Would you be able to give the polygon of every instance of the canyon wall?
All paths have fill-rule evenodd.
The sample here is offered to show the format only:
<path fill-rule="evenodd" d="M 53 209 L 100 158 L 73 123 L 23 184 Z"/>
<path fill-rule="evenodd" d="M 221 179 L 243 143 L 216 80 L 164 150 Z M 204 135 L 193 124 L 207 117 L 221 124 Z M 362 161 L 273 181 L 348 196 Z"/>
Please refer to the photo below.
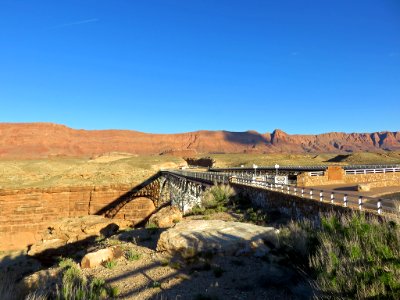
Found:
<path fill-rule="evenodd" d="M 130 190 L 129 186 L 122 185 L 118 186 L 94 187 L 79 187 L 38 189 L 38 188 L 15 190 L 0 190 L 0 251 L 9 250 L 21 249 L 41 239 L 43 231 L 50 226 L 51 223 L 63 217 L 73 217 L 94 214 L 107 205 Z M 129 220 L 136 224 L 148 217 L 155 209 L 152 200 L 145 198 L 136 198 L 121 209 L 116 216 L 116 218 Z"/>
<path fill-rule="evenodd" d="M 218 131 L 200 131 L 176 134 L 152 134 L 126 130 L 75 130 L 62 125 L 47 123 L 0 123 L 0 158 L 37 158 L 53 156 L 90 156 L 110 152 L 124 152 L 136 154 L 156 154 L 181 153 L 185 156 L 191 156 L 197 153 L 267 153 L 282 152 L 293 153 L 316 152 L 344 153 L 348 152 L 361 151 L 400 150 L 400 132 L 353 133 L 349 134 L 336 132 L 316 135 L 291 135 L 277 129 L 271 133 L 259 133 L 254 131 L 240 132 Z"/>

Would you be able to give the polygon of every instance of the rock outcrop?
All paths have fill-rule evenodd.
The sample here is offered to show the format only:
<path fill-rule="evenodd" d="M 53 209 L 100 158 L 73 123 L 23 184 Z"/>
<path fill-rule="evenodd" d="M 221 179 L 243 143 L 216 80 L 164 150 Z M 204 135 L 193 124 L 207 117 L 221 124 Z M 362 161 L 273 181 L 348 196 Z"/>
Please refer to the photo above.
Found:
<path fill-rule="evenodd" d="M 277 238 L 276 229 L 269 227 L 264 227 L 246 223 L 234 222 L 229 222 L 218 220 L 193 220 L 183 223 L 179 223 L 174 227 L 169 229 L 161 234 L 157 244 L 157 251 L 165 251 L 172 255 L 179 255 L 186 258 L 193 257 L 200 253 L 206 253 L 208 252 L 229 255 L 248 255 L 263 256 L 269 252 L 269 248 L 266 244 L 272 245 L 276 247 L 278 242 Z"/>
<path fill-rule="evenodd" d="M 30 246 L 27 254 L 33 256 L 50 260 L 54 256 L 66 255 L 71 250 L 77 251 L 81 246 L 92 241 L 97 237 L 108 237 L 118 232 L 119 229 L 126 229 L 133 225 L 131 221 L 103 218 L 105 217 L 92 215 L 83 217 L 65 218 L 60 220 L 49 225 L 42 239 Z"/>
<path fill-rule="evenodd" d="M 317 152 L 341 153 L 359 151 L 400 150 L 400 132 L 350 133 L 352 134 L 334 132 L 316 135 L 290 135 L 278 129 L 271 133 L 262 134 L 254 131 L 240 132 L 218 131 L 200 131 L 177 134 L 151 134 L 134 131 L 122 130 L 75 130 L 62 125 L 47 123 L 0 123 L 0 158 L 35 158 L 57 156 L 93 156 L 114 151 L 137 154 L 169 154 L 188 156 L 198 153 L 270 153 L 283 151 L 292 153 Z"/>
<path fill-rule="evenodd" d="M 175 224 L 179 222 L 183 219 L 182 212 L 177 207 L 173 206 L 169 206 L 163 208 L 156 213 L 151 216 L 148 223 L 152 223 L 156 225 L 157 227 L 162 228 L 166 228 L 174 226 Z"/>

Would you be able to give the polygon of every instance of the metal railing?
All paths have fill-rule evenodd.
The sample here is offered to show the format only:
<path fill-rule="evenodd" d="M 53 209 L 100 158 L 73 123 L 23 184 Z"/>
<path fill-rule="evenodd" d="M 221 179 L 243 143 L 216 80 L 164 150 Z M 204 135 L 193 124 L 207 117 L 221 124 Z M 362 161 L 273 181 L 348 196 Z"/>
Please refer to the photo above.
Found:
<path fill-rule="evenodd" d="M 170 173 L 180 177 L 190 178 L 197 180 L 205 181 L 209 183 L 217 183 L 228 184 L 230 183 L 260 188 L 285 194 L 293 195 L 302 198 L 308 199 L 339 206 L 346 207 L 362 211 L 367 211 L 382 214 L 396 214 L 398 211 L 395 206 L 395 199 L 375 198 L 360 195 L 334 191 L 301 187 L 291 184 L 277 184 L 271 181 L 257 180 L 251 176 L 245 176 L 219 172 L 203 172 L 181 171 L 167 171 Z"/>
<path fill-rule="evenodd" d="M 312 176 L 323 176 L 324 175 L 324 171 L 316 171 L 314 172 L 309 172 L 309 175 Z"/>
<path fill-rule="evenodd" d="M 386 213 L 393 214 L 397 212 L 393 199 L 375 198 L 359 195 L 327 190 L 299 187 L 292 185 L 275 184 L 266 182 L 256 182 L 256 183 L 240 177 L 232 177 L 230 182 L 233 183 L 256 187 L 292 195 L 313 200 L 351 208 L 353 209 L 371 211 L 380 214 Z"/>

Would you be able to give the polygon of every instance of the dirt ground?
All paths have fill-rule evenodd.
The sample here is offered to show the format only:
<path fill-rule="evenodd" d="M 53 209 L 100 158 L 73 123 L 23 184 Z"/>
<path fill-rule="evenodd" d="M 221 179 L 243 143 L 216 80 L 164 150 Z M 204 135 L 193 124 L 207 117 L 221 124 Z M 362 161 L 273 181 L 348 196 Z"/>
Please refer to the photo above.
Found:
<path fill-rule="evenodd" d="M 116 260 L 113 267 L 100 266 L 90 269 L 82 269 L 83 273 L 88 277 L 103 279 L 118 290 L 118 299 L 135 299 L 139 300 L 152 299 L 162 300 L 173 299 L 263 299 L 309 299 L 312 295 L 312 289 L 308 280 L 301 271 L 293 267 L 285 256 L 277 251 L 273 250 L 264 257 L 257 257 L 252 255 L 242 256 L 223 256 L 209 254 L 202 254 L 190 259 L 184 259 L 177 257 L 172 257 L 165 253 L 156 251 L 156 247 L 159 236 L 164 229 L 154 229 L 139 228 L 123 231 L 106 239 L 99 240 L 87 247 L 87 251 L 112 246 L 120 246 L 125 252 L 129 251 L 136 254 L 136 258 L 130 260 L 123 256 Z M 16 255 L 9 254 L 0 258 L 2 270 L 9 272 L 16 269 L 20 272 L 29 274 L 40 268 L 34 260 L 21 253 Z M 185 218 L 182 222 L 192 219 L 203 219 L 236 220 L 240 219 L 240 214 L 224 213 L 216 213 L 206 216 L 192 216 Z M 78 263 L 84 253 L 77 251 L 69 253 L 67 257 L 73 257 Z M 50 273 L 58 268 L 57 264 L 50 268 Z M 4 263 L 8 261 L 7 268 Z"/>

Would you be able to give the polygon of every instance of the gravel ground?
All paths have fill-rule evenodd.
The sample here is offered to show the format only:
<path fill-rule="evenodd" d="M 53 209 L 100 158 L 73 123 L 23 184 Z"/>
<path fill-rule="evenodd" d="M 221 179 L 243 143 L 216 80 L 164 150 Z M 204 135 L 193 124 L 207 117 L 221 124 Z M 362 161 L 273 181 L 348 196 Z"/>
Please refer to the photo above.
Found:
<path fill-rule="evenodd" d="M 296 271 L 287 266 L 283 258 L 276 254 L 261 258 L 250 256 L 221 256 L 203 255 L 190 260 L 184 260 L 170 257 L 163 253 L 155 251 L 156 243 L 161 230 L 155 230 L 152 234 L 145 230 L 139 229 L 125 232 L 111 239 L 111 244 L 119 243 L 126 251 L 130 250 L 140 255 L 140 259 L 130 261 L 123 257 L 116 260 L 116 266 L 111 269 L 101 266 L 91 269 L 85 269 L 84 273 L 88 276 L 102 278 L 107 282 L 118 287 L 120 299 L 157 299 L 161 300 L 174 299 L 309 299 L 311 295 L 311 289 Z M 218 218 L 225 218 L 219 214 Z"/>

